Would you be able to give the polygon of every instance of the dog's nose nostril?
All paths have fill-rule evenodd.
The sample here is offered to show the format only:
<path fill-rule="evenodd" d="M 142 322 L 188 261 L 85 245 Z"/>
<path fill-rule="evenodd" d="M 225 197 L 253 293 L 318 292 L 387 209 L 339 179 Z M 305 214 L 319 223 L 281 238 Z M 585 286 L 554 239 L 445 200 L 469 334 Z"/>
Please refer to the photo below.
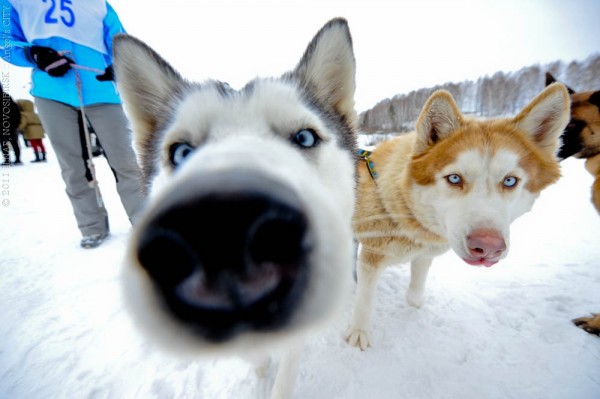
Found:
<path fill-rule="evenodd" d="M 185 239 L 174 230 L 156 227 L 154 228 L 146 229 L 139 242 L 138 249 L 138 258 L 140 263 L 152 277 L 155 281 L 161 281 L 166 285 L 172 286 L 179 283 L 194 272 L 198 265 L 199 261 L 196 254 L 189 245 Z"/>
<path fill-rule="evenodd" d="M 474 247 L 476 248 L 471 248 L 471 252 L 476 255 L 480 255 L 483 256 L 485 252 L 482 248 Z"/>
<path fill-rule="evenodd" d="M 303 219 L 299 215 L 288 212 L 275 211 L 265 214 L 254 223 L 248 234 L 248 243 L 247 252 L 253 264 L 262 264 L 266 263 L 285 264 L 297 261 L 301 256 L 304 249 L 303 237 L 305 228 Z"/>
<path fill-rule="evenodd" d="M 467 246 L 470 254 L 473 256 L 485 258 L 492 258 L 501 256 L 506 249 L 506 244 L 500 233 L 492 230 L 483 229 L 472 232 L 467 238 Z"/>

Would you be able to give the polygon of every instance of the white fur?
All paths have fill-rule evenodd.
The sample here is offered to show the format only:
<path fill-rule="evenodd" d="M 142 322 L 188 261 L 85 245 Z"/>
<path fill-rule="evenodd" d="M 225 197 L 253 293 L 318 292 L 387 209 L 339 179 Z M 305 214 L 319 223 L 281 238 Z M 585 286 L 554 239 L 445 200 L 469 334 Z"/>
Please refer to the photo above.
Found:
<path fill-rule="evenodd" d="M 477 151 L 473 150 L 460 154 L 457 160 L 440 171 L 435 185 L 422 187 L 413 190 L 413 200 L 417 203 L 429 204 L 427 208 L 416 207 L 419 211 L 418 217 L 429 229 L 447 238 L 451 247 L 457 255 L 464 259 L 469 257 L 465 239 L 471 232 L 481 228 L 493 229 L 501 234 L 507 245 L 507 249 L 498 260 L 502 259 L 507 254 L 509 245 L 509 227 L 514 220 L 530 209 L 538 195 L 524 189 L 528 175 L 519 165 L 518 155 L 508 150 L 499 150 L 493 158 L 488 154 L 481 154 Z M 451 174 L 460 174 L 471 187 L 467 193 L 455 190 L 447 184 L 443 177 Z M 516 188 L 507 192 L 501 192 L 500 185 L 508 175 L 518 177 L 520 181 Z"/>
<path fill-rule="evenodd" d="M 330 266 L 316 269 L 311 278 L 306 302 L 296 316 L 292 325 L 299 327 L 298 332 L 304 333 L 305 328 L 313 328 L 314 319 L 327 320 L 331 310 L 338 307 L 343 299 L 342 295 L 348 292 L 351 275 L 347 269 L 352 263 L 352 239 L 349 216 L 353 208 L 353 186 L 351 173 L 336 174 L 341 170 L 352 171 L 352 162 L 349 156 L 338 149 L 333 141 L 323 149 L 322 158 L 308 164 L 304 157 L 271 134 L 265 134 L 263 138 L 248 133 L 235 135 L 235 128 L 223 132 L 224 139 L 197 150 L 168 180 L 164 179 L 160 187 L 154 185 L 150 207 L 160 202 L 186 178 L 197 173 L 208 174 L 230 169 L 253 170 L 259 171 L 289 185 L 300 195 L 310 221 L 314 225 L 316 247 L 314 251 L 315 263 Z M 199 346 L 197 337 L 173 339 L 181 334 L 181 326 L 167 315 L 156 312 L 156 302 L 145 297 L 150 293 L 145 286 L 140 293 L 138 289 L 127 289 L 127 295 L 138 309 L 133 312 L 147 328 L 149 332 L 168 346 L 188 350 L 190 346 L 197 346 L 199 352 L 225 351 L 234 353 L 242 348 L 253 348 L 294 337 L 288 330 L 279 333 L 244 334 L 218 348 L 213 344 L 206 348 Z M 139 267 L 127 267 L 127 273 L 139 273 L 138 279 L 148 279 Z M 325 167 L 331 162 L 337 162 L 336 168 Z"/>
<path fill-rule="evenodd" d="M 219 344 L 203 339 L 173 317 L 163 304 L 149 276 L 138 263 L 135 249 L 139 230 L 132 235 L 123 273 L 125 296 L 132 315 L 141 329 L 163 346 L 183 357 L 239 355 L 256 363 L 258 375 L 264 374 L 269 362 L 265 356 L 269 353 L 284 353 L 272 392 L 272 398 L 286 398 L 291 396 L 303 340 L 306 334 L 316 332 L 341 313 L 340 308 L 350 291 L 353 248 L 351 217 L 354 207 L 354 155 L 341 144 L 340 132 L 332 130 L 333 122 L 324 120 L 325 113 L 315 112 L 314 100 L 352 121 L 356 120 L 353 105 L 355 67 L 351 42 L 345 21 L 335 19 L 321 30 L 294 72 L 301 86 L 310 91 L 311 99 L 304 98 L 299 86 L 288 79 L 257 79 L 250 90 L 223 96 L 214 85 L 207 84 L 201 88 L 187 85 L 166 63 L 155 62 L 159 57 L 144 45 L 126 37 L 117 41 L 115 66 L 118 82 L 131 115 L 138 144 L 148 140 L 159 140 L 157 158 L 153 159 L 157 172 L 150 183 L 149 210 L 160 204 L 190 178 L 226 171 L 254 171 L 290 188 L 297 194 L 314 237 L 309 263 L 311 268 L 305 293 L 286 327 L 270 332 L 245 331 Z M 169 163 L 169 147 L 176 142 L 186 142 L 196 149 L 175 171 Z M 315 130 L 320 138 L 319 146 L 306 150 L 290 142 L 294 133 L 307 128 Z M 170 94 L 182 87 L 184 94 L 177 100 L 174 112 L 165 105 L 174 101 Z M 169 120 L 160 134 L 153 134 L 152 127 Z"/>

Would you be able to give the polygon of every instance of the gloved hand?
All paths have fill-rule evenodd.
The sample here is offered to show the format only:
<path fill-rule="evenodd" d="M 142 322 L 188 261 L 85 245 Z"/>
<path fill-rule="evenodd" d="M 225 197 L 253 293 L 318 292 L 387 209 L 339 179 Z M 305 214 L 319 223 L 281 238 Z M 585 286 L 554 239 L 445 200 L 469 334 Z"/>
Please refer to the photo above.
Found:
<path fill-rule="evenodd" d="M 60 77 L 65 75 L 71 67 L 74 61 L 67 57 L 50 48 L 42 46 L 34 46 L 29 47 L 29 54 L 30 58 L 38 67 L 40 69 L 46 72 L 51 76 L 56 77 Z"/>
<path fill-rule="evenodd" d="M 106 68 L 104 74 L 98 75 L 96 77 L 97 80 L 102 82 L 107 81 L 114 81 L 114 75 L 113 66 L 111 65 L 107 67 Z"/>

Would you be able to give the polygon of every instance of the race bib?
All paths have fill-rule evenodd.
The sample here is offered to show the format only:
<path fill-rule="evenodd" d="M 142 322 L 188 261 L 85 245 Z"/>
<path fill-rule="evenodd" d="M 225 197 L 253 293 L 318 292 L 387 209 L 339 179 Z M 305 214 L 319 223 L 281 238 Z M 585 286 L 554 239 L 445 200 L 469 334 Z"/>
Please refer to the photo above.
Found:
<path fill-rule="evenodd" d="M 38 39 L 44 39 L 52 37 L 61 37 L 96 50 L 104 54 L 108 53 L 104 40 L 104 21 L 107 11 L 105 0 L 9 0 L 19 15 L 23 32 L 28 42 Z"/>

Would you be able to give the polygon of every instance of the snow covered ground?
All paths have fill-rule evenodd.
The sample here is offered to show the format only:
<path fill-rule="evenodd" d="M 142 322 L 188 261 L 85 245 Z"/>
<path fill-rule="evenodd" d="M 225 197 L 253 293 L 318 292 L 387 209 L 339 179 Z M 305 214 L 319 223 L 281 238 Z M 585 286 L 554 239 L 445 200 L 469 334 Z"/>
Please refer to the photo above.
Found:
<path fill-rule="evenodd" d="M 573 326 L 569 319 L 600 310 L 600 217 L 588 201 L 592 178 L 585 172 L 582 161 L 571 159 L 563 162 L 563 178 L 541 196 L 532 211 L 513 224 L 509 257 L 490 269 L 469 267 L 451 252 L 435 260 L 429 278 L 425 305 L 419 310 L 407 306 L 404 296 L 408 281 L 408 268 L 404 265 L 388 269 L 380 282 L 374 310 L 373 347 L 364 352 L 348 346 L 341 338 L 351 311 L 351 302 L 341 322 L 307 344 L 302 359 L 295 398 L 383 398 L 435 398 L 490 399 L 495 398 L 600 399 L 600 339 Z M 32 149 L 24 148 L 26 166 L 0 169 L 2 192 L 0 210 L 0 399 L 99 398 L 254 398 L 260 389 L 251 366 L 237 359 L 192 361 L 172 358 L 138 335 L 122 305 L 119 278 L 120 262 L 130 228 L 115 191 L 112 176 L 103 158 L 96 158 L 100 184 L 111 218 L 112 235 L 104 245 L 91 251 L 79 248 L 79 237 L 53 152 L 47 164 L 29 164 Z"/>

